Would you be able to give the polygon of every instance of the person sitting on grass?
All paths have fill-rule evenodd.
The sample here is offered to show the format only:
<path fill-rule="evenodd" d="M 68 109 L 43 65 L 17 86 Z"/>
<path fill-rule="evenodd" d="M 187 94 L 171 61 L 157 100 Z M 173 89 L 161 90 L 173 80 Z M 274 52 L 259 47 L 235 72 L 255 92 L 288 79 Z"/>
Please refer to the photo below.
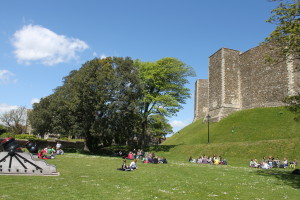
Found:
<path fill-rule="evenodd" d="M 262 169 L 270 169 L 271 168 L 269 164 L 265 161 L 264 161 L 261 166 Z"/>
<path fill-rule="evenodd" d="M 221 157 L 220 161 L 221 160 L 222 165 L 227 165 L 227 160 L 226 159 L 222 159 Z"/>
<path fill-rule="evenodd" d="M 295 158 L 293 162 L 290 162 L 290 168 L 295 169 L 297 165 L 297 162 Z"/>
<path fill-rule="evenodd" d="M 127 157 L 127 159 L 133 160 L 133 153 L 130 151 Z"/>
<path fill-rule="evenodd" d="M 202 157 L 201 156 L 197 159 L 196 163 L 198 164 L 202 164 Z"/>
<path fill-rule="evenodd" d="M 286 157 L 284 157 L 283 164 L 283 168 L 287 168 L 288 166 L 288 161 Z"/>
<path fill-rule="evenodd" d="M 52 145 L 52 147 L 48 147 L 47 152 L 48 154 L 52 154 L 56 153 L 55 149 Z"/>
<path fill-rule="evenodd" d="M 215 157 L 213 162 L 215 162 L 212 164 L 219 165 L 220 163 L 219 157 Z"/>
<path fill-rule="evenodd" d="M 121 168 L 116 169 L 118 170 L 125 171 L 130 170 L 128 166 L 126 164 L 126 159 L 124 159 L 122 164 Z"/>
<path fill-rule="evenodd" d="M 63 155 L 64 153 L 64 151 L 63 150 L 59 148 L 59 149 L 56 150 L 56 155 Z"/>
<path fill-rule="evenodd" d="M 138 168 L 136 162 L 137 164 L 137 159 L 135 159 L 130 163 L 129 168 L 131 170 L 136 170 Z"/>
<path fill-rule="evenodd" d="M 143 157 L 143 158 L 142 162 L 145 163 L 150 163 L 148 161 L 148 157 Z"/>
<path fill-rule="evenodd" d="M 38 158 L 43 159 L 54 159 L 54 155 L 48 156 L 43 153 L 43 150 L 42 150 L 38 152 Z"/>
<path fill-rule="evenodd" d="M 253 163 L 255 163 L 253 159 L 251 159 L 249 165 L 251 167 L 255 167 L 255 164 Z"/>
<path fill-rule="evenodd" d="M 158 164 L 159 162 L 158 156 L 156 156 L 153 160 L 153 162 L 154 164 Z"/>
<path fill-rule="evenodd" d="M 165 157 L 161 157 L 163 158 L 159 161 L 162 162 L 160 163 L 167 164 L 167 159 Z"/>
<path fill-rule="evenodd" d="M 250 167 L 257 168 L 261 167 L 260 166 L 260 163 L 259 165 L 257 159 L 254 159 L 250 161 Z"/>
<path fill-rule="evenodd" d="M 205 164 L 207 164 L 207 160 L 206 155 L 203 155 L 202 159 L 202 163 Z"/>
<path fill-rule="evenodd" d="M 280 164 L 280 160 L 278 156 L 277 158 L 273 160 L 273 167 L 275 168 L 279 168 Z"/>
<path fill-rule="evenodd" d="M 211 156 L 208 156 L 207 160 L 207 164 L 211 164 L 212 158 L 211 160 Z"/>
<path fill-rule="evenodd" d="M 151 155 L 149 155 L 147 159 L 148 161 L 148 163 L 153 163 L 153 159 Z"/>
<path fill-rule="evenodd" d="M 273 163 L 274 159 L 273 156 L 269 156 L 268 163 L 271 169 L 273 167 Z"/>

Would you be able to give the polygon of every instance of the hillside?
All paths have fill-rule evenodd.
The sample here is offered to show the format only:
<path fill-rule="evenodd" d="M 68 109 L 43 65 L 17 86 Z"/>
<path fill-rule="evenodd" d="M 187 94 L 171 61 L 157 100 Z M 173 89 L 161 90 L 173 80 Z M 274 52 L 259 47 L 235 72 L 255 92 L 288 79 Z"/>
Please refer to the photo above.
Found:
<path fill-rule="evenodd" d="M 273 155 L 275 157 L 279 156 L 282 159 L 285 155 L 290 159 L 295 159 L 300 160 L 300 122 L 293 121 L 294 115 L 283 107 L 275 108 L 260 108 L 240 111 L 232 114 L 217 123 L 210 123 L 210 144 L 207 144 L 208 138 L 208 130 L 207 123 L 203 123 L 203 120 L 199 120 L 182 129 L 164 142 L 163 145 L 172 145 L 169 152 L 164 152 L 166 156 L 176 159 L 184 160 L 191 155 L 195 157 L 204 154 L 210 155 L 214 153 L 232 159 L 234 163 L 242 163 L 253 158 L 259 159 L 263 156 Z"/>

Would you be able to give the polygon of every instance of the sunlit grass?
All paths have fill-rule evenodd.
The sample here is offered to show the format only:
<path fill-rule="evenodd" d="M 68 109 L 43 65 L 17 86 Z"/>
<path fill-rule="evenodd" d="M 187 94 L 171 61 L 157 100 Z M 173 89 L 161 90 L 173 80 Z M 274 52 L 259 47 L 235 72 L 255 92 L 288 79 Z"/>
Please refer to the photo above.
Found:
<path fill-rule="evenodd" d="M 268 156 L 279 157 L 282 161 L 285 156 L 290 161 L 296 159 L 300 162 L 300 122 L 294 121 L 294 114 L 288 111 L 283 107 L 275 108 L 260 108 L 240 111 L 232 114 L 217 123 L 210 123 L 210 144 L 207 144 L 208 140 L 208 125 L 201 120 L 195 122 L 184 128 L 163 143 L 163 145 L 173 145 L 168 152 L 162 152 L 165 156 L 170 157 L 176 160 L 187 160 L 189 156 L 198 157 L 204 154 L 209 155 L 220 155 L 228 159 L 229 163 L 242 166 L 246 163 L 255 158 L 260 161 L 263 156 L 270 157 Z"/>
<path fill-rule="evenodd" d="M 116 158 L 84 155 L 80 154 L 68 154 L 59 156 L 53 160 L 48 160 L 49 163 L 55 164 L 61 175 L 52 177 L 6 176 L 1 176 L 0 199 L 45 199 L 104 199 L 194 199 L 297 199 L 299 195 L 300 180 L 300 176 L 292 176 L 289 169 L 264 170 L 254 169 L 247 167 L 248 162 L 244 167 L 239 167 L 230 165 L 226 166 L 201 165 L 169 159 L 169 164 L 144 164 L 140 162 L 138 164 L 139 169 L 135 171 L 125 172 L 116 170 L 122 164 L 122 158 Z"/>

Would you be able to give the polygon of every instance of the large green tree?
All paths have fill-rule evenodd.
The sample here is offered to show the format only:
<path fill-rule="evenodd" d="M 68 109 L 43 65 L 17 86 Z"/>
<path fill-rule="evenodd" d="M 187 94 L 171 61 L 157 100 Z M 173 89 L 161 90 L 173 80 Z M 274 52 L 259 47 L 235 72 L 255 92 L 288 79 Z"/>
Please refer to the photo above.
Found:
<path fill-rule="evenodd" d="M 190 97 L 190 90 L 184 86 L 189 82 L 187 78 L 191 76 L 195 76 L 195 73 L 192 68 L 181 61 L 175 58 L 171 58 L 167 57 L 159 60 L 155 62 L 142 62 L 138 60 L 135 61 L 135 65 L 139 66 L 140 72 L 140 77 L 143 83 L 143 97 L 140 103 L 140 111 L 142 122 L 141 121 L 142 134 L 140 138 L 140 143 L 144 143 L 149 138 L 147 133 L 149 116 L 155 114 L 159 114 L 167 117 L 174 116 L 182 108 L 182 104 L 185 104 L 186 99 Z"/>
<path fill-rule="evenodd" d="M 104 59 L 97 58 L 87 62 L 78 70 L 71 71 L 69 75 L 65 77 L 63 85 L 57 88 L 53 94 L 41 100 L 39 104 L 35 105 L 31 117 L 33 126 L 37 132 L 45 131 L 68 136 L 75 136 L 85 138 L 87 150 L 96 151 L 99 144 L 106 146 L 113 143 L 120 144 L 132 143 L 134 139 L 139 133 L 138 124 L 139 118 L 138 107 L 142 92 L 138 69 L 130 58 L 113 58 L 109 57 Z"/>
<path fill-rule="evenodd" d="M 299 64 L 300 56 L 300 0 L 271 0 L 279 3 L 278 7 L 273 10 L 272 13 L 273 14 L 267 22 L 271 23 L 276 24 L 276 28 L 265 41 L 267 43 L 275 44 L 279 51 L 279 57 L 276 58 L 277 60 L 281 58 L 282 60 L 289 59 L 293 61 L 295 65 L 295 73 L 297 77 L 296 76 L 296 80 L 299 80 L 299 74 L 300 68 Z M 295 120 L 300 121 L 300 93 L 286 98 L 285 102 L 289 104 L 291 107 L 287 108 L 296 114 Z M 300 88 L 300 85 L 297 86 Z"/>

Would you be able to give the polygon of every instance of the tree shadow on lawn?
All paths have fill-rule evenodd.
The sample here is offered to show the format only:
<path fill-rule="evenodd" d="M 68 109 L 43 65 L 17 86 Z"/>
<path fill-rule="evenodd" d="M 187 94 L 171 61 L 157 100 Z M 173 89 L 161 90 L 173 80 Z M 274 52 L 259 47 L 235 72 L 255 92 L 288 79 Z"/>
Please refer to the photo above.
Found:
<path fill-rule="evenodd" d="M 286 184 L 296 189 L 300 189 L 300 174 L 294 174 L 292 173 L 293 171 L 282 169 L 262 169 L 255 172 L 257 173 L 255 174 L 267 177 L 274 177 L 282 181 Z"/>
<path fill-rule="evenodd" d="M 90 155 L 108 156 L 111 157 L 123 157 L 128 155 L 128 153 L 134 149 L 140 149 L 140 148 L 141 147 L 129 146 L 109 146 L 107 147 L 102 147 L 93 152 L 81 151 L 80 152 L 81 154 Z M 143 150 L 147 152 L 156 151 L 162 151 L 167 152 L 179 145 L 152 145 L 154 146 L 149 146 L 142 148 L 141 149 L 145 149 Z M 119 155 L 118 152 L 122 151 L 122 155 Z"/>

